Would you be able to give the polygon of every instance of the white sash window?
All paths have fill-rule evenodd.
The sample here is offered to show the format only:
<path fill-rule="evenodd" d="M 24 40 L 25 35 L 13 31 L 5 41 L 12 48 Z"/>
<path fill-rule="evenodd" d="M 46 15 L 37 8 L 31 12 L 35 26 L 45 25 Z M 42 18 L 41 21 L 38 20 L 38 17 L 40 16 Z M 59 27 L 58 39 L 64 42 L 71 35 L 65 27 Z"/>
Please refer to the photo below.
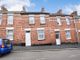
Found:
<path fill-rule="evenodd" d="M 68 17 L 66 17 L 66 21 L 67 25 L 70 25 L 70 18 Z"/>
<path fill-rule="evenodd" d="M 0 13 L 0 26 L 2 22 L 2 13 Z"/>
<path fill-rule="evenodd" d="M 38 29 L 37 32 L 38 36 L 38 40 L 44 40 L 45 38 L 45 34 L 44 29 Z"/>
<path fill-rule="evenodd" d="M 61 22 L 61 21 L 60 17 L 57 17 L 57 23 L 58 25 L 62 25 Z"/>
<path fill-rule="evenodd" d="M 29 24 L 35 24 L 35 22 L 34 15 L 29 15 Z"/>
<path fill-rule="evenodd" d="M 40 22 L 41 24 L 45 24 L 46 23 L 45 19 L 45 15 L 40 15 Z"/>
<path fill-rule="evenodd" d="M 11 24 L 13 24 L 13 14 L 12 13 L 8 13 L 8 17 L 7 24 L 13 25 Z"/>
<path fill-rule="evenodd" d="M 13 30 L 7 30 L 7 39 L 13 40 Z"/>

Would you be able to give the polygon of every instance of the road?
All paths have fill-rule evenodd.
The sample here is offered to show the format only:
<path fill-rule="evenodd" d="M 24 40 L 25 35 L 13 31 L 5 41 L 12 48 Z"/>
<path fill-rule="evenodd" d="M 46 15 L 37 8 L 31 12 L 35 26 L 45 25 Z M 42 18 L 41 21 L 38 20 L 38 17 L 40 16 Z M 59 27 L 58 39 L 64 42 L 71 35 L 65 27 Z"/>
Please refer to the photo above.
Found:
<path fill-rule="evenodd" d="M 0 60 L 80 60 L 80 48 L 66 48 L 64 49 L 52 49 L 38 50 L 24 50 L 20 51 L 22 50 L 18 51 L 19 50 L 14 51 L 11 53 L 2 57 L 0 57 Z"/>

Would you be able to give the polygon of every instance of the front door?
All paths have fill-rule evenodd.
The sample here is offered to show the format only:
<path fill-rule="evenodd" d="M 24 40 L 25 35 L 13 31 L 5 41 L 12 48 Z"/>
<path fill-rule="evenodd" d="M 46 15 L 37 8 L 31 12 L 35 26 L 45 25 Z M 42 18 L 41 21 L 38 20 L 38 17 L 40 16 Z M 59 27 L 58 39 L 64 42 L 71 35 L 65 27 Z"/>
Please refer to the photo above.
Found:
<path fill-rule="evenodd" d="M 30 31 L 26 31 L 25 38 L 25 45 L 27 46 L 31 46 L 31 38 Z"/>
<path fill-rule="evenodd" d="M 61 45 L 60 36 L 60 32 L 58 31 L 54 32 L 56 33 L 56 45 Z"/>

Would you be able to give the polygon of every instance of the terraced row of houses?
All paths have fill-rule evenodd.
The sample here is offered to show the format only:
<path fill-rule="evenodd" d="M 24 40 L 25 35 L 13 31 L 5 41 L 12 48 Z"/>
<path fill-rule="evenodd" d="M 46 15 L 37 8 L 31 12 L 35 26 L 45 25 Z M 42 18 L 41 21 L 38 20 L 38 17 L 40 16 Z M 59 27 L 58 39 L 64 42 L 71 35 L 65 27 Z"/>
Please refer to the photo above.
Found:
<path fill-rule="evenodd" d="M 78 16 L 76 11 L 70 14 L 64 14 L 63 15 L 62 10 L 57 11 L 59 12 L 53 13 L 45 12 L 43 7 L 40 12 L 33 12 L 17 11 L 9 11 L 3 7 L 2 6 L 2 10 L 0 12 L 0 37 L 4 39 L 7 39 L 5 38 L 12 40 L 14 44 L 17 44 L 22 43 L 20 44 L 25 44 L 25 46 L 37 45 L 41 45 L 52 44 L 61 45 L 63 43 L 80 43 L 80 20 L 79 16 Z"/>

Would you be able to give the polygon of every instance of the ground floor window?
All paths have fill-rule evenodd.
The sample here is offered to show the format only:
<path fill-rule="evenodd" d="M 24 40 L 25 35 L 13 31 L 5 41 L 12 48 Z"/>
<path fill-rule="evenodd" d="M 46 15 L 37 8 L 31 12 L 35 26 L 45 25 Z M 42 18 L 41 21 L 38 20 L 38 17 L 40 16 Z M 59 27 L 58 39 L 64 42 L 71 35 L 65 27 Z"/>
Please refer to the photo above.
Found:
<path fill-rule="evenodd" d="M 38 31 L 37 29 L 38 39 L 39 40 L 44 40 L 45 38 L 45 33 L 43 29 L 39 29 Z"/>
<path fill-rule="evenodd" d="M 7 35 L 6 34 L 7 39 L 13 40 L 13 30 L 8 30 L 6 31 Z"/>
<path fill-rule="evenodd" d="M 69 30 L 64 31 L 66 32 L 66 39 L 71 39 L 71 34 Z"/>

